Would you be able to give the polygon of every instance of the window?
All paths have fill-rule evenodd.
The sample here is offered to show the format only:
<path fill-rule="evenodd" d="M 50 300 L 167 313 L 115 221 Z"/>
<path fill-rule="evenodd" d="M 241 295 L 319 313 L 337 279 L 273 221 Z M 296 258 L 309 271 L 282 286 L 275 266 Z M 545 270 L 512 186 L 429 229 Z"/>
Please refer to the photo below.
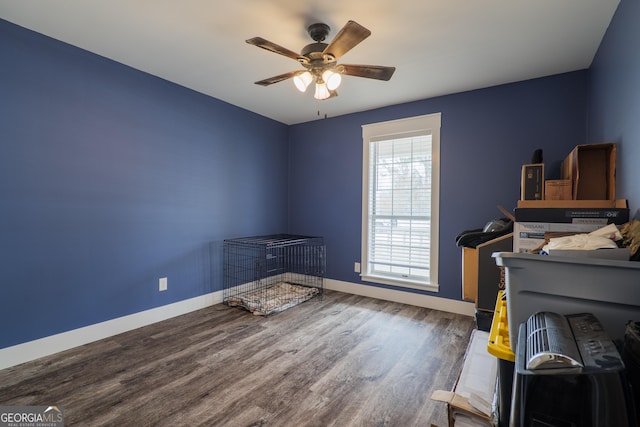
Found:
<path fill-rule="evenodd" d="M 440 113 L 416 117 L 373 124 L 363 125 L 363 170 L 362 267 L 361 278 L 366 281 L 438 291 L 437 265 L 438 261 L 438 226 Z"/>

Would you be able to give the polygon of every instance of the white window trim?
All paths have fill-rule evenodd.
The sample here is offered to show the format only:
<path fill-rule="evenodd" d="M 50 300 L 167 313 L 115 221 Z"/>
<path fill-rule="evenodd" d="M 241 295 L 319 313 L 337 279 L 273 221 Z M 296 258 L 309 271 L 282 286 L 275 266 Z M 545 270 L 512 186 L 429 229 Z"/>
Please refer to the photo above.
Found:
<path fill-rule="evenodd" d="M 426 290 L 435 292 L 439 292 L 438 275 L 439 213 L 440 171 L 440 137 L 441 112 L 391 121 L 362 125 L 363 145 L 362 230 L 361 263 L 361 279 L 364 281 L 407 288 Z M 405 134 L 427 129 L 430 130 L 432 138 L 432 178 L 431 201 L 431 227 L 430 254 L 430 279 L 428 284 L 422 284 L 405 280 L 372 275 L 368 275 L 368 243 L 369 233 L 368 229 L 369 205 L 369 142 L 373 139 L 381 139 L 379 137 Z"/>

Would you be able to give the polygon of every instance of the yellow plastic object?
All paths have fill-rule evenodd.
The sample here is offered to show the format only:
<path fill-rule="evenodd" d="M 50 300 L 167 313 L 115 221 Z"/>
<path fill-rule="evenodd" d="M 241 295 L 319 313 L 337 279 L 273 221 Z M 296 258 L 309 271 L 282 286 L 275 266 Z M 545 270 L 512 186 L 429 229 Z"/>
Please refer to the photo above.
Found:
<path fill-rule="evenodd" d="M 506 298 L 505 291 L 501 289 L 498 293 L 495 310 L 492 322 L 487 349 L 489 353 L 503 360 L 515 362 L 515 356 L 510 347 L 509 331 L 508 327 L 507 310 Z"/>

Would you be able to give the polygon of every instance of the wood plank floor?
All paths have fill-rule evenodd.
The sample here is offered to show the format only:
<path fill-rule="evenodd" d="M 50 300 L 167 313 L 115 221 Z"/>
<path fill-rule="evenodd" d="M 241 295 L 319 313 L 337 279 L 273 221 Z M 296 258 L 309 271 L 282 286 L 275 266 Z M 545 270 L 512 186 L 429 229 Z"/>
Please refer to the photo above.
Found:
<path fill-rule="evenodd" d="M 0 371 L 0 405 L 58 405 L 64 408 L 66 426 L 94 426 L 414 426 L 447 425 L 445 404 L 429 399 L 434 389 L 450 390 L 458 374 L 474 322 L 470 317 L 326 290 L 324 295 L 267 318 L 254 316 L 245 311 L 220 304 L 34 361 Z"/>

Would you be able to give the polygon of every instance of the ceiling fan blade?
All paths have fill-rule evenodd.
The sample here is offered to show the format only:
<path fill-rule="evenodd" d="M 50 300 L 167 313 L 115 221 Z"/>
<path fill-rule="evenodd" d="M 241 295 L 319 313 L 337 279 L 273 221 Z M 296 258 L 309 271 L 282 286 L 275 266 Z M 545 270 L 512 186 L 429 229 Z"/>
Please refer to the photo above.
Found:
<path fill-rule="evenodd" d="M 267 86 L 293 77 L 301 71 L 292 71 L 287 73 L 286 73 L 268 78 L 260 81 L 255 82 L 255 84 L 263 86 Z"/>
<path fill-rule="evenodd" d="M 299 54 L 265 39 L 260 37 L 256 37 L 246 40 L 246 43 L 256 46 L 275 53 L 297 60 L 303 57 Z"/>
<path fill-rule="evenodd" d="M 360 77 L 382 80 L 387 81 L 391 78 L 395 71 L 395 67 L 378 66 L 368 65 L 341 64 L 342 74 Z"/>
<path fill-rule="evenodd" d="M 371 31 L 355 22 L 350 20 L 339 32 L 328 46 L 324 49 L 323 53 L 324 55 L 329 54 L 336 59 L 340 58 L 343 55 L 365 39 L 371 34 Z"/>

